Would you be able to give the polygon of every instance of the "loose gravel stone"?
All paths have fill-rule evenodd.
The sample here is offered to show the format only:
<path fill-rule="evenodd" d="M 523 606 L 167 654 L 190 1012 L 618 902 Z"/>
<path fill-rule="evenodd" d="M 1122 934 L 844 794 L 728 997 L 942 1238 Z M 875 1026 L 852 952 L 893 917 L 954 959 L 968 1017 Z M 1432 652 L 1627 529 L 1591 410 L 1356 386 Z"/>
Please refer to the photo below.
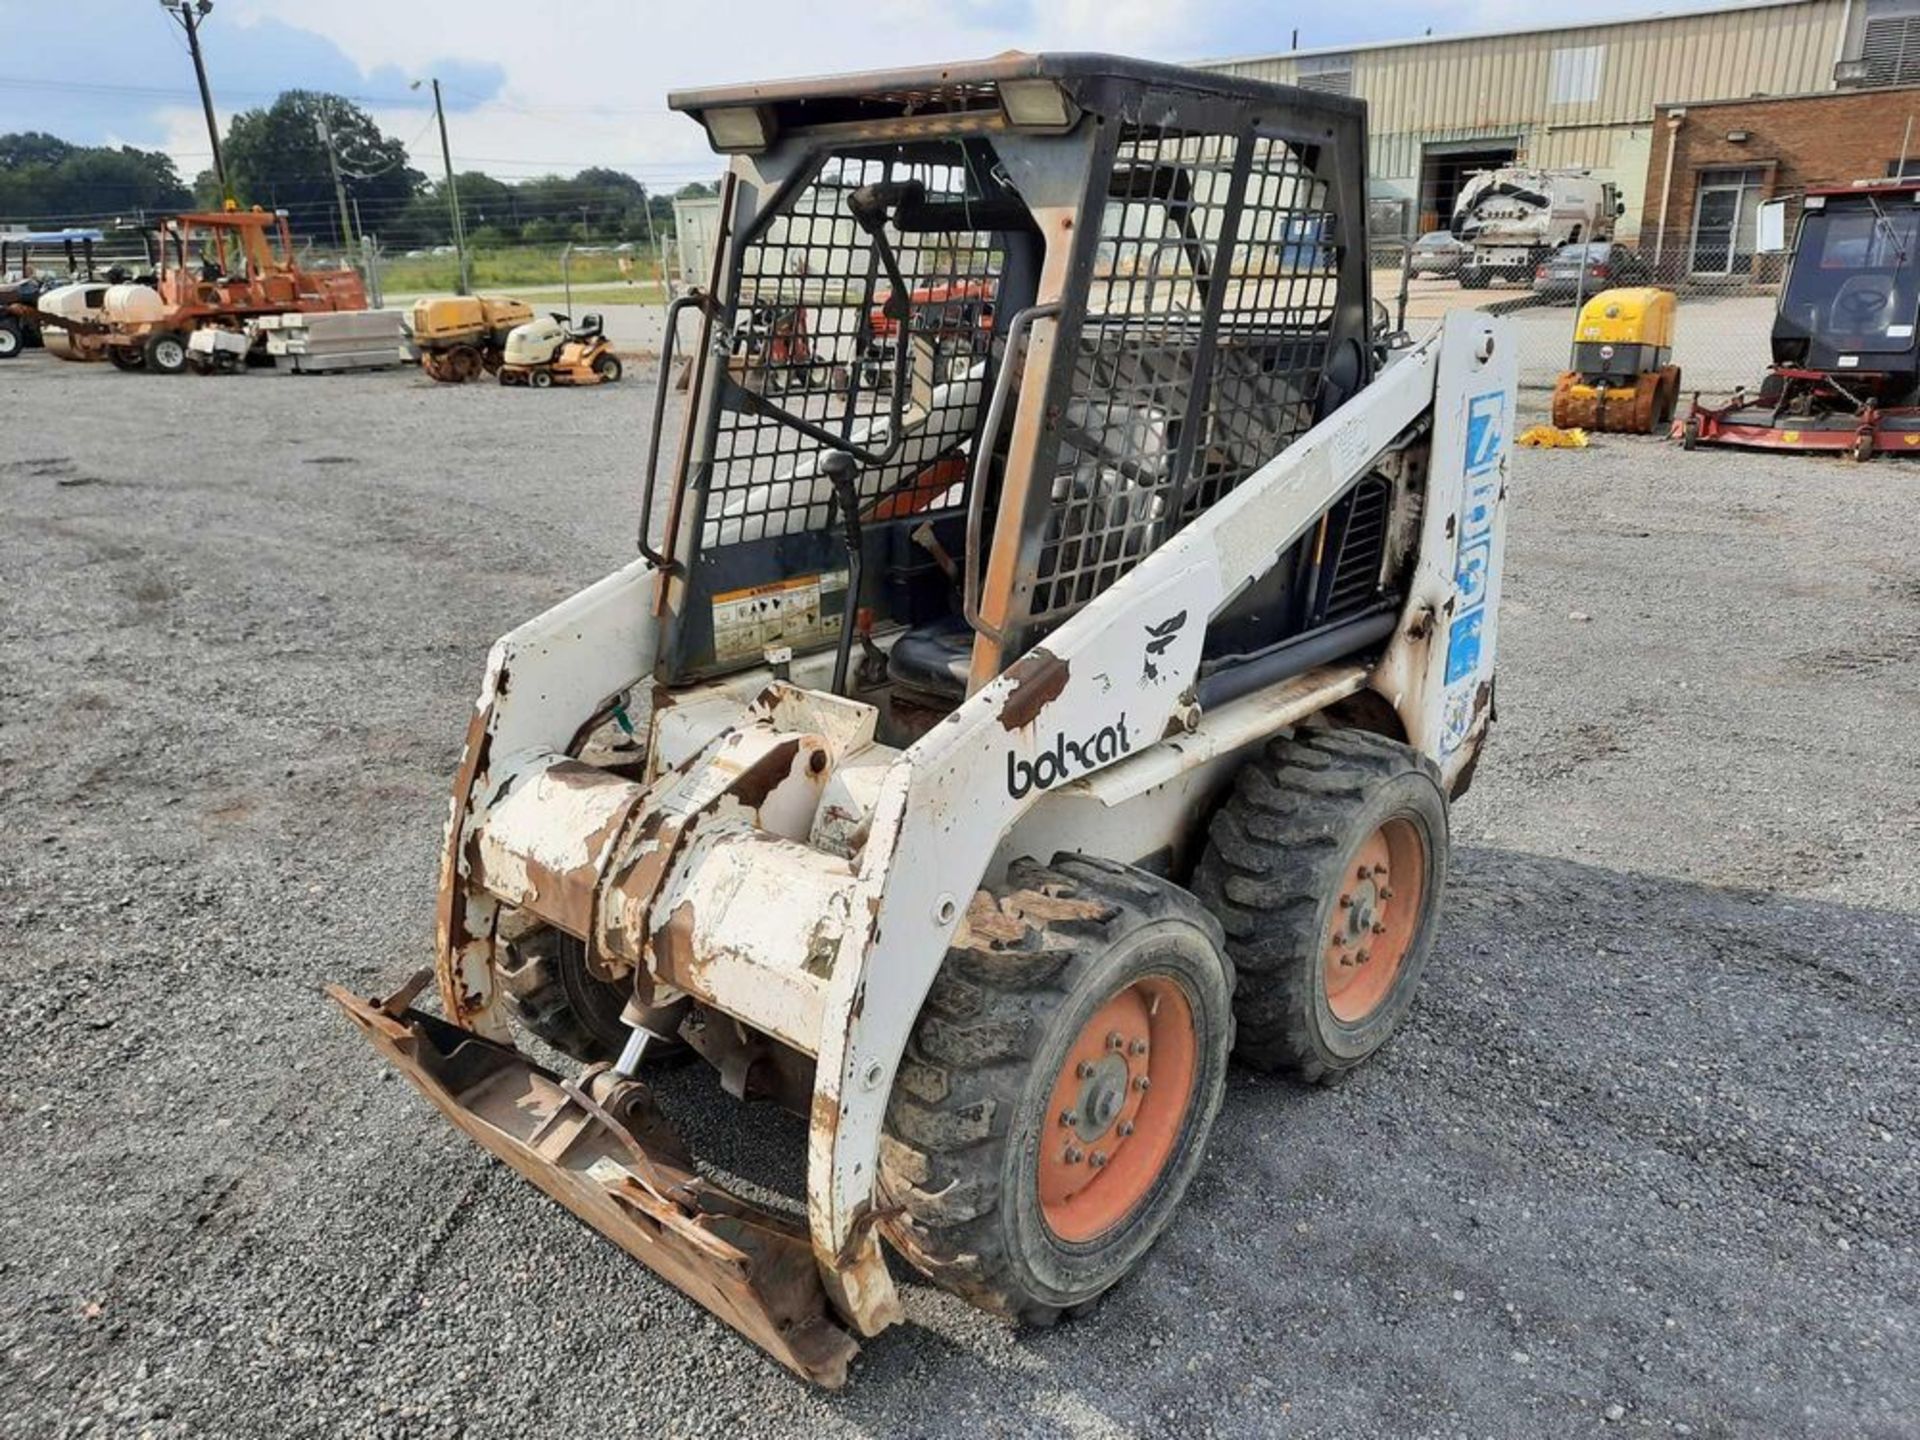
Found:
<path fill-rule="evenodd" d="M 449 782 L 491 640 L 629 558 L 648 386 L 543 393 L 435 386 L 416 375 L 163 379 L 27 356 L 0 369 L 9 402 L 0 482 L 0 1035 L 0 1428 L 10 1437 L 769 1435 L 1562 1435 L 1595 1425 L 1596 1396 L 1671 1434 L 1899 1436 L 1920 1410 L 1920 1167 L 1903 1121 L 1920 1086 L 1913 959 L 1920 951 L 1920 596 L 1910 467 L 1700 451 L 1620 438 L 1515 456 L 1495 739 L 1457 809 L 1449 906 L 1418 1005 L 1377 1061 L 1331 1091 L 1235 1072 L 1205 1166 L 1171 1232 L 1137 1273 L 1086 1315 L 1048 1330 L 1015 1329 L 901 1273 L 910 1322 L 870 1342 L 841 1395 L 812 1392 L 457 1135 L 387 1071 L 318 993 L 327 980 L 378 990 L 430 958 L 434 871 Z M 802 1129 L 782 1113 L 733 1103 L 697 1065 L 661 1075 L 662 1101 L 715 1165 L 792 1195 L 802 1187 Z"/>

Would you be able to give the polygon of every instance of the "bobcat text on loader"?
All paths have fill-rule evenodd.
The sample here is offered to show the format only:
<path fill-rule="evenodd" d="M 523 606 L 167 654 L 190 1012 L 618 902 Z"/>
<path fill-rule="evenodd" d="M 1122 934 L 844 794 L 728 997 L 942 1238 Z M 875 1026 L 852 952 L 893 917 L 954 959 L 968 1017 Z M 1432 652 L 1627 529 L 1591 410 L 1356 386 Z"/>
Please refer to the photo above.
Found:
<path fill-rule="evenodd" d="M 490 656 L 455 784 L 438 901 L 438 965 L 384 1000 L 330 992 L 379 1051 L 470 1137 L 804 1377 L 838 1386 L 858 1343 L 903 1318 L 882 1245 L 980 1307 L 1044 1324 L 1120 1283 L 1175 1217 L 1221 1102 L 1228 1059 L 1324 1080 L 1366 1060 L 1405 1017 L 1432 944 L 1448 867 L 1449 803 L 1466 788 L 1490 724 L 1515 355 L 1498 318 L 1456 311 L 1427 343 L 1388 354 L 1369 323 L 1364 108 L 1348 99 L 1110 56 L 1012 54 L 974 63 L 674 94 L 729 155 L 712 289 L 675 300 L 693 341 L 686 418 L 664 486 L 655 486 L 664 382 L 642 489 L 639 558 L 501 639 Z M 686 1153 L 642 1078 L 648 1054 L 690 1046 L 737 1097 L 774 1099 L 805 1119 L 805 1219 L 737 1191 Z M 798 378 L 746 373 L 731 334 L 757 311 L 806 307 L 814 321 Z M 987 290 L 992 323 L 953 325 L 913 295 Z M 896 326 L 879 386 L 861 383 L 876 303 Z M 584 1064 L 573 1074 L 545 1069 L 514 1045 L 516 1026 Z M 441 1015 L 414 1008 L 435 976 Z"/>
<path fill-rule="evenodd" d="M 1772 366 L 1755 393 L 1738 391 L 1722 406 L 1695 404 L 1674 430 L 1687 450 L 1703 443 L 1763 448 L 1841 452 L 1863 461 L 1880 452 L 1920 453 L 1920 231 L 1920 178 L 1809 189 L 1802 199 L 1800 220 L 1782 283 L 1771 335 Z M 1763 254 L 1785 251 L 1785 199 L 1766 202 L 1758 209 L 1758 248 Z"/>

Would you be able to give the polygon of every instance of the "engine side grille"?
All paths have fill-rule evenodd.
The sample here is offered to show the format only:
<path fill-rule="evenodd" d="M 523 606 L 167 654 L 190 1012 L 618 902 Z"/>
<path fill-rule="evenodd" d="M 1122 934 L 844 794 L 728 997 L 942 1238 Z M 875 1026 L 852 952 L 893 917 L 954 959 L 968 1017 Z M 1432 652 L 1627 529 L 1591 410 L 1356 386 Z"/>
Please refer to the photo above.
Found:
<path fill-rule="evenodd" d="M 1391 487 L 1385 479 L 1370 477 L 1359 485 L 1346 501 L 1344 523 L 1338 527 L 1338 550 L 1331 568 L 1324 613 L 1327 623 L 1344 619 L 1370 606 L 1378 594 L 1390 511 Z"/>

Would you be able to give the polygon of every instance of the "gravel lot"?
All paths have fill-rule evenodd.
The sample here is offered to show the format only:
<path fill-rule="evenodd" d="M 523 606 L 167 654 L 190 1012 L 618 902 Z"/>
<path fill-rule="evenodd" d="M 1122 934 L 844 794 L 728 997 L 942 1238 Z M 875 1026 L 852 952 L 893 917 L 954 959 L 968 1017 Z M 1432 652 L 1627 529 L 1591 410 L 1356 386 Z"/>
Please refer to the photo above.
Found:
<path fill-rule="evenodd" d="M 1497 737 L 1457 820 L 1451 911 L 1415 1017 L 1372 1067 L 1332 1092 L 1236 1074 L 1201 1181 L 1145 1270 L 1078 1323 L 1020 1333 L 920 1284 L 905 1287 L 912 1322 L 870 1343 L 845 1393 L 811 1392 L 460 1138 L 385 1070 L 318 993 L 330 978 L 375 990 L 429 957 L 434 853 L 458 746 L 490 639 L 626 558 L 649 391 L 513 392 L 435 387 L 415 375 L 169 381 L 31 357 L 7 365 L 0 493 L 0 936 L 9 976 L 0 1017 L 0 1430 L 11 1436 L 547 1435 L 1913 1435 L 1920 1394 L 1915 954 L 1920 954 L 1920 588 L 1910 467 L 1699 453 L 1611 437 L 1582 452 L 1521 452 L 1515 481 Z M 696 1067 L 663 1082 L 697 1144 L 742 1172 L 797 1186 L 799 1126 L 765 1108 L 736 1110 Z"/>

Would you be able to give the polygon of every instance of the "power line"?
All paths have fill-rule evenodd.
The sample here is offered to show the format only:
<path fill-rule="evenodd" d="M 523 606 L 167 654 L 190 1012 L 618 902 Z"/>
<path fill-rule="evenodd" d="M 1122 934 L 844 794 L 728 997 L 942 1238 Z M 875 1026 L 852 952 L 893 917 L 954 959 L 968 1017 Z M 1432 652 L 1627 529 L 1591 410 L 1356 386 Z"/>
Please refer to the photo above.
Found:
<path fill-rule="evenodd" d="M 117 82 L 56 79 L 37 76 L 0 75 L 0 85 L 18 88 L 81 93 L 138 95 L 159 98 L 197 98 L 197 92 L 179 87 L 129 84 Z M 665 116 L 679 113 L 665 107 L 574 106 L 560 105 L 524 106 L 495 97 L 483 97 L 448 86 L 449 91 L 467 96 L 469 109 L 495 108 L 532 117 L 552 115 Z M 431 110 L 431 104 L 413 95 L 382 95 L 335 91 L 313 91 L 333 95 L 359 103 L 394 109 Z M 222 86 L 222 95 L 273 99 L 301 86 L 285 86 L 273 91 Z"/>

